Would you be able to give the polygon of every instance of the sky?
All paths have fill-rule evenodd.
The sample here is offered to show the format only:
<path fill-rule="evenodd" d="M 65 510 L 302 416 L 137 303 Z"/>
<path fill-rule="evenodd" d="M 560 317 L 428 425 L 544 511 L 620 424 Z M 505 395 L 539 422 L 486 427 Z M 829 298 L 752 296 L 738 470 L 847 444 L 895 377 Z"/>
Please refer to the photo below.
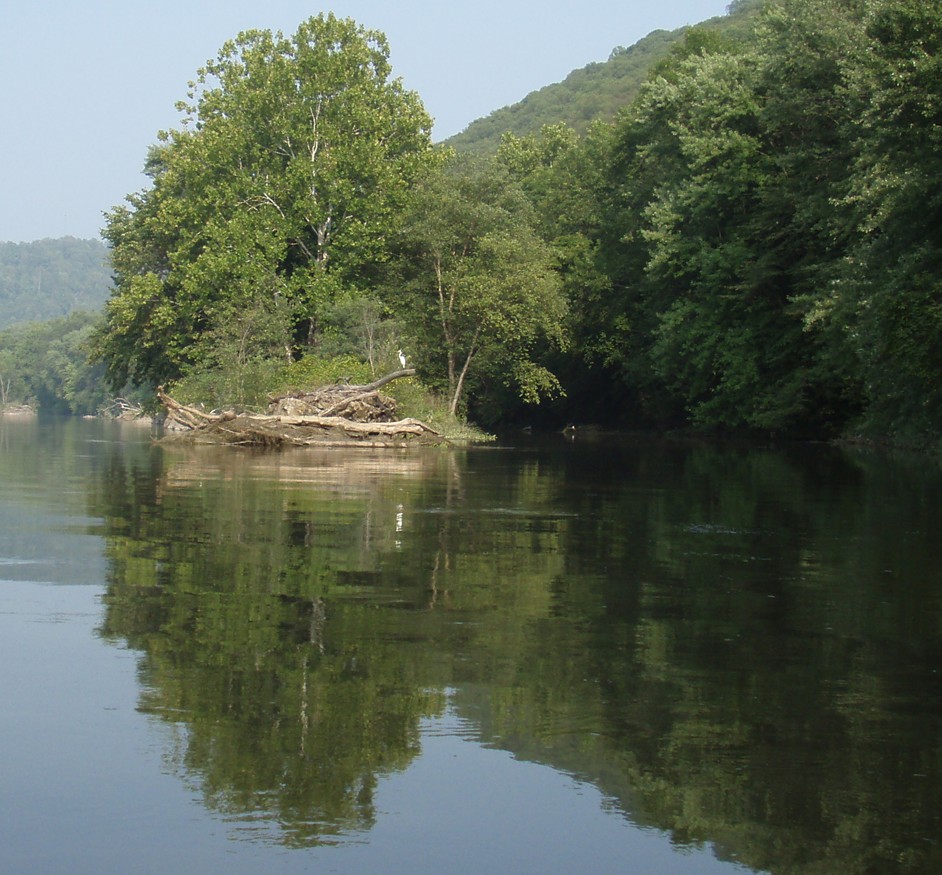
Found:
<path fill-rule="evenodd" d="M 615 46 L 629 46 L 653 30 L 675 28 L 724 14 L 729 0 L 581 0 L 571 3 L 557 0 L 332 0 L 325 5 L 289 0 L 0 0 L 0 241 L 21 242 L 65 236 L 99 238 L 106 211 L 149 184 L 142 171 L 148 148 L 157 141 L 157 131 L 179 127 L 180 117 L 175 108 L 197 71 L 227 40 L 250 28 L 294 33 L 299 23 L 321 12 L 332 12 L 387 35 L 394 74 L 418 94 L 435 122 L 433 139 L 441 141 L 496 109 L 517 102 L 532 91 L 565 78 L 573 70 L 607 58 Z"/>

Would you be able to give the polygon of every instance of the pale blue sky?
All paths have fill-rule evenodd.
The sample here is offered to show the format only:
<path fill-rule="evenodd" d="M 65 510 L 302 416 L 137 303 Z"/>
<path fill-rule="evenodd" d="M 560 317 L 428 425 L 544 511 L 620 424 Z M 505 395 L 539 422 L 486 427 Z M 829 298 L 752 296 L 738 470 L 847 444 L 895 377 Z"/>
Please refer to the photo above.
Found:
<path fill-rule="evenodd" d="M 158 130 L 177 126 L 175 102 L 185 96 L 187 82 L 224 41 L 249 28 L 261 28 L 293 33 L 300 22 L 324 10 L 386 33 L 395 74 L 419 94 L 435 121 L 434 136 L 438 141 L 465 128 L 471 122 L 591 62 L 605 60 L 616 45 L 628 46 L 656 28 L 671 29 L 724 13 L 729 0 L 682 0 L 659 2 L 624 0 L 477 0 L 452 4 L 449 0 L 338 0 L 322 4 L 291 0 L 157 0 L 0 0 L 0 241 L 25 241 L 59 236 L 98 237 L 103 223 L 102 213 L 148 183 L 140 171 Z"/>

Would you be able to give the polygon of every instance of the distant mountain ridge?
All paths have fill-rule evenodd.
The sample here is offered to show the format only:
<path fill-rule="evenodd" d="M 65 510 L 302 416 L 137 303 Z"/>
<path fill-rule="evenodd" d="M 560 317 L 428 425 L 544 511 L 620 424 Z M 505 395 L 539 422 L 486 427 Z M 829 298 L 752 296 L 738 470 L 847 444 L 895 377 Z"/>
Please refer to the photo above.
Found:
<path fill-rule="evenodd" d="M 582 134 L 596 119 L 609 120 L 634 99 L 651 70 L 668 56 L 673 48 L 681 42 L 691 28 L 683 27 L 672 31 L 655 30 L 629 47 L 615 47 L 607 61 L 592 63 L 573 71 L 563 80 L 532 92 L 519 102 L 496 110 L 472 123 L 463 131 L 443 141 L 459 151 L 482 154 L 496 151 L 504 132 L 520 136 L 537 133 L 544 125 L 564 122 Z M 739 0 L 731 3 L 726 15 L 712 18 L 694 26 L 721 33 L 732 39 L 745 37 L 750 32 L 755 16 L 766 0 Z"/>
<path fill-rule="evenodd" d="M 101 310 L 111 291 L 111 272 L 107 247 L 101 241 L 64 237 L 25 243 L 0 242 L 0 329 L 19 324 L 52 320 L 80 310 Z"/>

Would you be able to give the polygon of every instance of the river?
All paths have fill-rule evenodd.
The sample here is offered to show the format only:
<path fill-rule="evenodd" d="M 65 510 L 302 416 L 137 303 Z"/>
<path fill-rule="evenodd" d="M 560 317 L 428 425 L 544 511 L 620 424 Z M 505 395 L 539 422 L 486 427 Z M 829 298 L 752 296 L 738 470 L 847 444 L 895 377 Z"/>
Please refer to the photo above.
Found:
<path fill-rule="evenodd" d="M 938 873 L 942 867 L 942 468 L 926 457 L 803 444 L 770 445 L 608 438 L 525 437 L 475 449 L 253 451 L 154 445 L 148 430 L 92 420 L 0 420 L 0 871 L 13 875 L 103 873 L 651 873 Z"/>

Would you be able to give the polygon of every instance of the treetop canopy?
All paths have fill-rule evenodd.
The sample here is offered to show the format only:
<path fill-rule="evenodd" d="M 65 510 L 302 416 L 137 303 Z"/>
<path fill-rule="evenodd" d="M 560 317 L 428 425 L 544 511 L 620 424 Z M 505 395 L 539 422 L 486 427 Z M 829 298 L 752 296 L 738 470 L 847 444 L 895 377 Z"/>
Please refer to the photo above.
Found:
<path fill-rule="evenodd" d="M 302 23 L 292 37 L 263 30 L 246 31 L 224 45 L 215 60 L 206 62 L 179 107 L 185 116 L 179 129 L 163 133 L 147 164 L 154 185 L 108 213 L 105 235 L 113 245 L 117 287 L 108 308 L 108 323 L 99 337 L 99 354 L 108 362 L 112 382 L 158 382 L 176 377 L 202 355 L 199 340 L 213 330 L 220 300 L 228 314 L 289 303 L 286 343 L 304 336 L 319 310 L 347 288 L 366 285 L 374 268 L 386 258 L 385 240 L 412 185 L 432 159 L 431 121 L 418 96 L 391 76 L 386 38 L 349 20 L 321 14 Z"/>

